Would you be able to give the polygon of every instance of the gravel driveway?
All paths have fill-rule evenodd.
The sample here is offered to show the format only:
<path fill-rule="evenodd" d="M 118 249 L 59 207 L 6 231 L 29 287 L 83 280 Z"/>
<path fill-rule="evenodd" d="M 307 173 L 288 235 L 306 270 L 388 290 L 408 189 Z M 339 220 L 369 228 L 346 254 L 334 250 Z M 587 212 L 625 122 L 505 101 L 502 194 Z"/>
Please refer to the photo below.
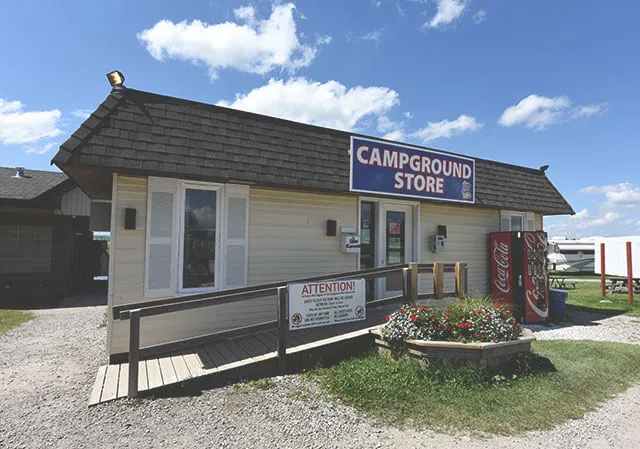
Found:
<path fill-rule="evenodd" d="M 105 361 L 104 347 L 106 328 L 98 329 L 105 307 L 94 307 L 42 310 L 35 312 L 35 319 L 0 337 L 0 447 L 181 447 L 290 448 L 463 447 L 537 447 L 635 447 L 640 437 L 640 387 L 634 387 L 605 404 L 602 409 L 549 431 L 531 433 L 525 438 L 495 438 L 483 440 L 464 436 L 450 436 L 427 431 L 378 427 L 349 408 L 322 400 L 313 394 L 313 386 L 297 376 L 277 378 L 265 389 L 231 386 L 203 392 L 200 396 L 131 401 L 122 400 L 91 408 L 87 408 L 87 400 L 98 366 Z M 591 325 L 541 329 L 537 334 L 541 338 L 589 338 L 623 340 L 624 335 L 630 335 L 636 344 L 640 319 L 627 317 L 606 318 Z M 618 332 L 620 324 L 629 332 Z"/>

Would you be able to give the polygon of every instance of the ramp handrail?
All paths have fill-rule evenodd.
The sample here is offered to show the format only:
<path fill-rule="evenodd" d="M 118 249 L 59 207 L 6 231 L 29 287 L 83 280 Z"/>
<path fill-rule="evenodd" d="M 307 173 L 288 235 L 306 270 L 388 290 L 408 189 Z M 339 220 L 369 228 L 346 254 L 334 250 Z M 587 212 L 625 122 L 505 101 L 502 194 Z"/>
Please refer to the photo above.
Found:
<path fill-rule="evenodd" d="M 367 307 L 380 305 L 401 300 L 412 302 L 429 297 L 436 298 L 444 298 L 443 284 L 443 272 L 456 272 L 456 291 L 451 294 L 461 297 L 466 295 L 466 279 L 467 267 L 466 263 L 446 264 L 439 263 L 427 264 L 411 263 L 407 265 L 396 265 L 320 276 L 309 278 L 278 282 L 234 289 L 223 291 L 181 296 L 152 301 L 132 303 L 113 307 L 113 319 L 130 320 L 129 345 L 128 358 L 129 364 L 128 397 L 133 399 L 138 393 L 138 368 L 140 357 L 140 318 L 217 305 L 233 303 L 268 296 L 277 295 L 277 320 L 271 321 L 212 334 L 205 337 L 220 336 L 238 331 L 248 332 L 278 327 L 277 351 L 278 370 L 283 374 L 286 370 L 286 336 L 288 324 L 287 307 L 287 285 L 293 283 L 354 278 L 372 279 L 400 272 L 403 274 L 403 291 L 401 295 L 367 302 Z M 418 273 L 434 273 L 434 294 L 418 295 Z M 179 343 L 197 340 L 196 338 L 153 346 L 155 350 Z"/>

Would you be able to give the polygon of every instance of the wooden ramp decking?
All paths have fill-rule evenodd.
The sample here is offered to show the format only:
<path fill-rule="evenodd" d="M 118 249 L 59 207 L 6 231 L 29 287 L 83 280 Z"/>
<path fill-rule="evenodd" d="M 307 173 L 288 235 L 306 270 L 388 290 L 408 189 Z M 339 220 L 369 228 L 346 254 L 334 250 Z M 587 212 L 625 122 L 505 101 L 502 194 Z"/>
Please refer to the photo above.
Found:
<path fill-rule="evenodd" d="M 276 375 L 277 345 L 277 330 L 271 330 L 222 340 L 153 358 L 139 361 L 138 389 L 140 396 L 162 391 L 192 382 L 204 382 L 218 375 L 223 383 L 227 375 L 232 379 L 237 379 L 239 370 L 263 367 L 269 365 L 274 368 L 265 372 Z M 384 305 L 367 310 L 367 320 L 337 325 L 300 330 L 287 333 L 287 360 L 296 356 L 310 356 L 315 351 L 347 352 L 357 339 L 368 338 L 370 330 L 384 323 L 386 314 L 398 305 Z M 122 363 L 100 366 L 89 399 L 89 406 L 127 397 L 129 363 Z M 435 299 L 417 301 L 421 304 L 436 308 L 443 308 L 454 302 L 456 298 Z"/>
<path fill-rule="evenodd" d="M 240 368 L 268 364 L 275 366 L 277 342 L 277 334 L 276 329 L 219 341 L 139 362 L 138 389 L 141 396 L 186 382 L 207 380 L 206 378 L 224 374 Z M 388 307 L 381 307 L 368 312 L 367 320 L 327 327 L 319 327 L 291 332 L 287 334 L 287 356 L 307 352 L 338 343 L 348 344 L 354 340 L 369 334 L 369 330 L 384 322 Z M 90 406 L 121 398 L 127 397 L 129 363 L 121 363 L 101 366 L 98 371 L 89 399 Z"/>

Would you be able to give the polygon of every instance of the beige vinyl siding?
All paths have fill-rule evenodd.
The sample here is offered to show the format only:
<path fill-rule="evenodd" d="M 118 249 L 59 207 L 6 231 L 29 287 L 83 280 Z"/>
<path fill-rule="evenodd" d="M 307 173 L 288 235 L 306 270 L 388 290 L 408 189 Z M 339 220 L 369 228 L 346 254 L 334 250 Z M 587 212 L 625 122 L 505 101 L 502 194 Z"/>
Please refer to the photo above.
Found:
<path fill-rule="evenodd" d="M 426 203 L 421 203 L 420 210 L 421 263 L 428 263 L 439 262 L 446 263 L 465 262 L 468 266 L 468 294 L 473 295 L 485 295 L 490 293 L 489 239 L 488 233 L 500 231 L 500 210 L 484 209 Z M 429 237 L 437 232 L 437 225 L 447 225 L 447 237 L 444 251 L 435 254 L 430 251 L 427 243 Z M 420 275 L 420 293 L 433 292 L 432 275 Z M 445 273 L 445 291 L 450 292 L 455 290 L 455 278 L 454 274 Z"/>
<path fill-rule="evenodd" d="M 544 230 L 543 223 L 543 216 L 539 214 L 535 214 L 535 230 L 539 231 Z"/>
<path fill-rule="evenodd" d="M 292 192 L 251 187 L 249 203 L 249 251 L 248 283 L 254 284 L 298 278 L 356 269 L 357 255 L 340 253 L 339 227 L 357 227 L 357 197 Z M 163 343 L 222 331 L 276 319 L 276 297 L 271 297 L 243 302 L 173 313 L 155 317 L 143 318 L 141 326 L 141 346 Z M 129 252 L 127 257 L 116 260 L 134 262 L 127 267 L 115 269 L 114 304 L 120 304 L 143 299 L 144 274 L 144 233 L 146 223 L 142 229 L 142 241 L 138 241 L 133 234 L 123 241 L 121 226 L 117 236 L 116 251 Z M 113 325 L 109 354 L 126 352 L 128 347 L 128 322 L 115 321 Z M 120 197 L 132 199 L 132 182 L 118 183 L 118 196 L 117 209 L 123 211 L 124 206 Z M 326 219 L 336 219 L 338 223 L 338 237 L 326 237 Z M 146 213 L 146 181 L 140 192 L 144 199 L 143 215 Z"/>
<path fill-rule="evenodd" d="M 248 282 L 254 284 L 355 270 L 357 266 L 357 255 L 341 253 L 340 227 L 357 228 L 357 197 L 344 195 L 329 195 L 286 191 L 252 187 L 250 191 L 249 220 L 249 259 Z M 326 221 L 329 219 L 337 220 L 337 237 L 326 237 Z"/>

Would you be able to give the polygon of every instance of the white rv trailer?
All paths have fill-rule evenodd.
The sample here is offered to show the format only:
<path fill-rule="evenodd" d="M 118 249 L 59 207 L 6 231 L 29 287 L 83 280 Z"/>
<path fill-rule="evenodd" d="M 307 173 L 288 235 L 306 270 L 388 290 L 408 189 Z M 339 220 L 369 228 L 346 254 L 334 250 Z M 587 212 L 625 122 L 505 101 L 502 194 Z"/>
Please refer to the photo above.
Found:
<path fill-rule="evenodd" d="M 632 255 L 632 277 L 636 279 L 640 278 L 640 236 L 624 236 L 618 237 L 599 238 L 594 240 L 595 246 L 597 250 L 595 256 L 595 273 L 600 274 L 601 272 L 600 244 L 605 243 L 605 270 L 607 275 L 623 277 L 627 278 L 627 254 L 626 243 L 631 241 Z"/>
<path fill-rule="evenodd" d="M 549 267 L 553 271 L 572 273 L 594 273 L 595 250 L 594 240 L 586 239 L 571 240 L 564 238 L 556 238 L 549 239 L 548 255 Z"/>

